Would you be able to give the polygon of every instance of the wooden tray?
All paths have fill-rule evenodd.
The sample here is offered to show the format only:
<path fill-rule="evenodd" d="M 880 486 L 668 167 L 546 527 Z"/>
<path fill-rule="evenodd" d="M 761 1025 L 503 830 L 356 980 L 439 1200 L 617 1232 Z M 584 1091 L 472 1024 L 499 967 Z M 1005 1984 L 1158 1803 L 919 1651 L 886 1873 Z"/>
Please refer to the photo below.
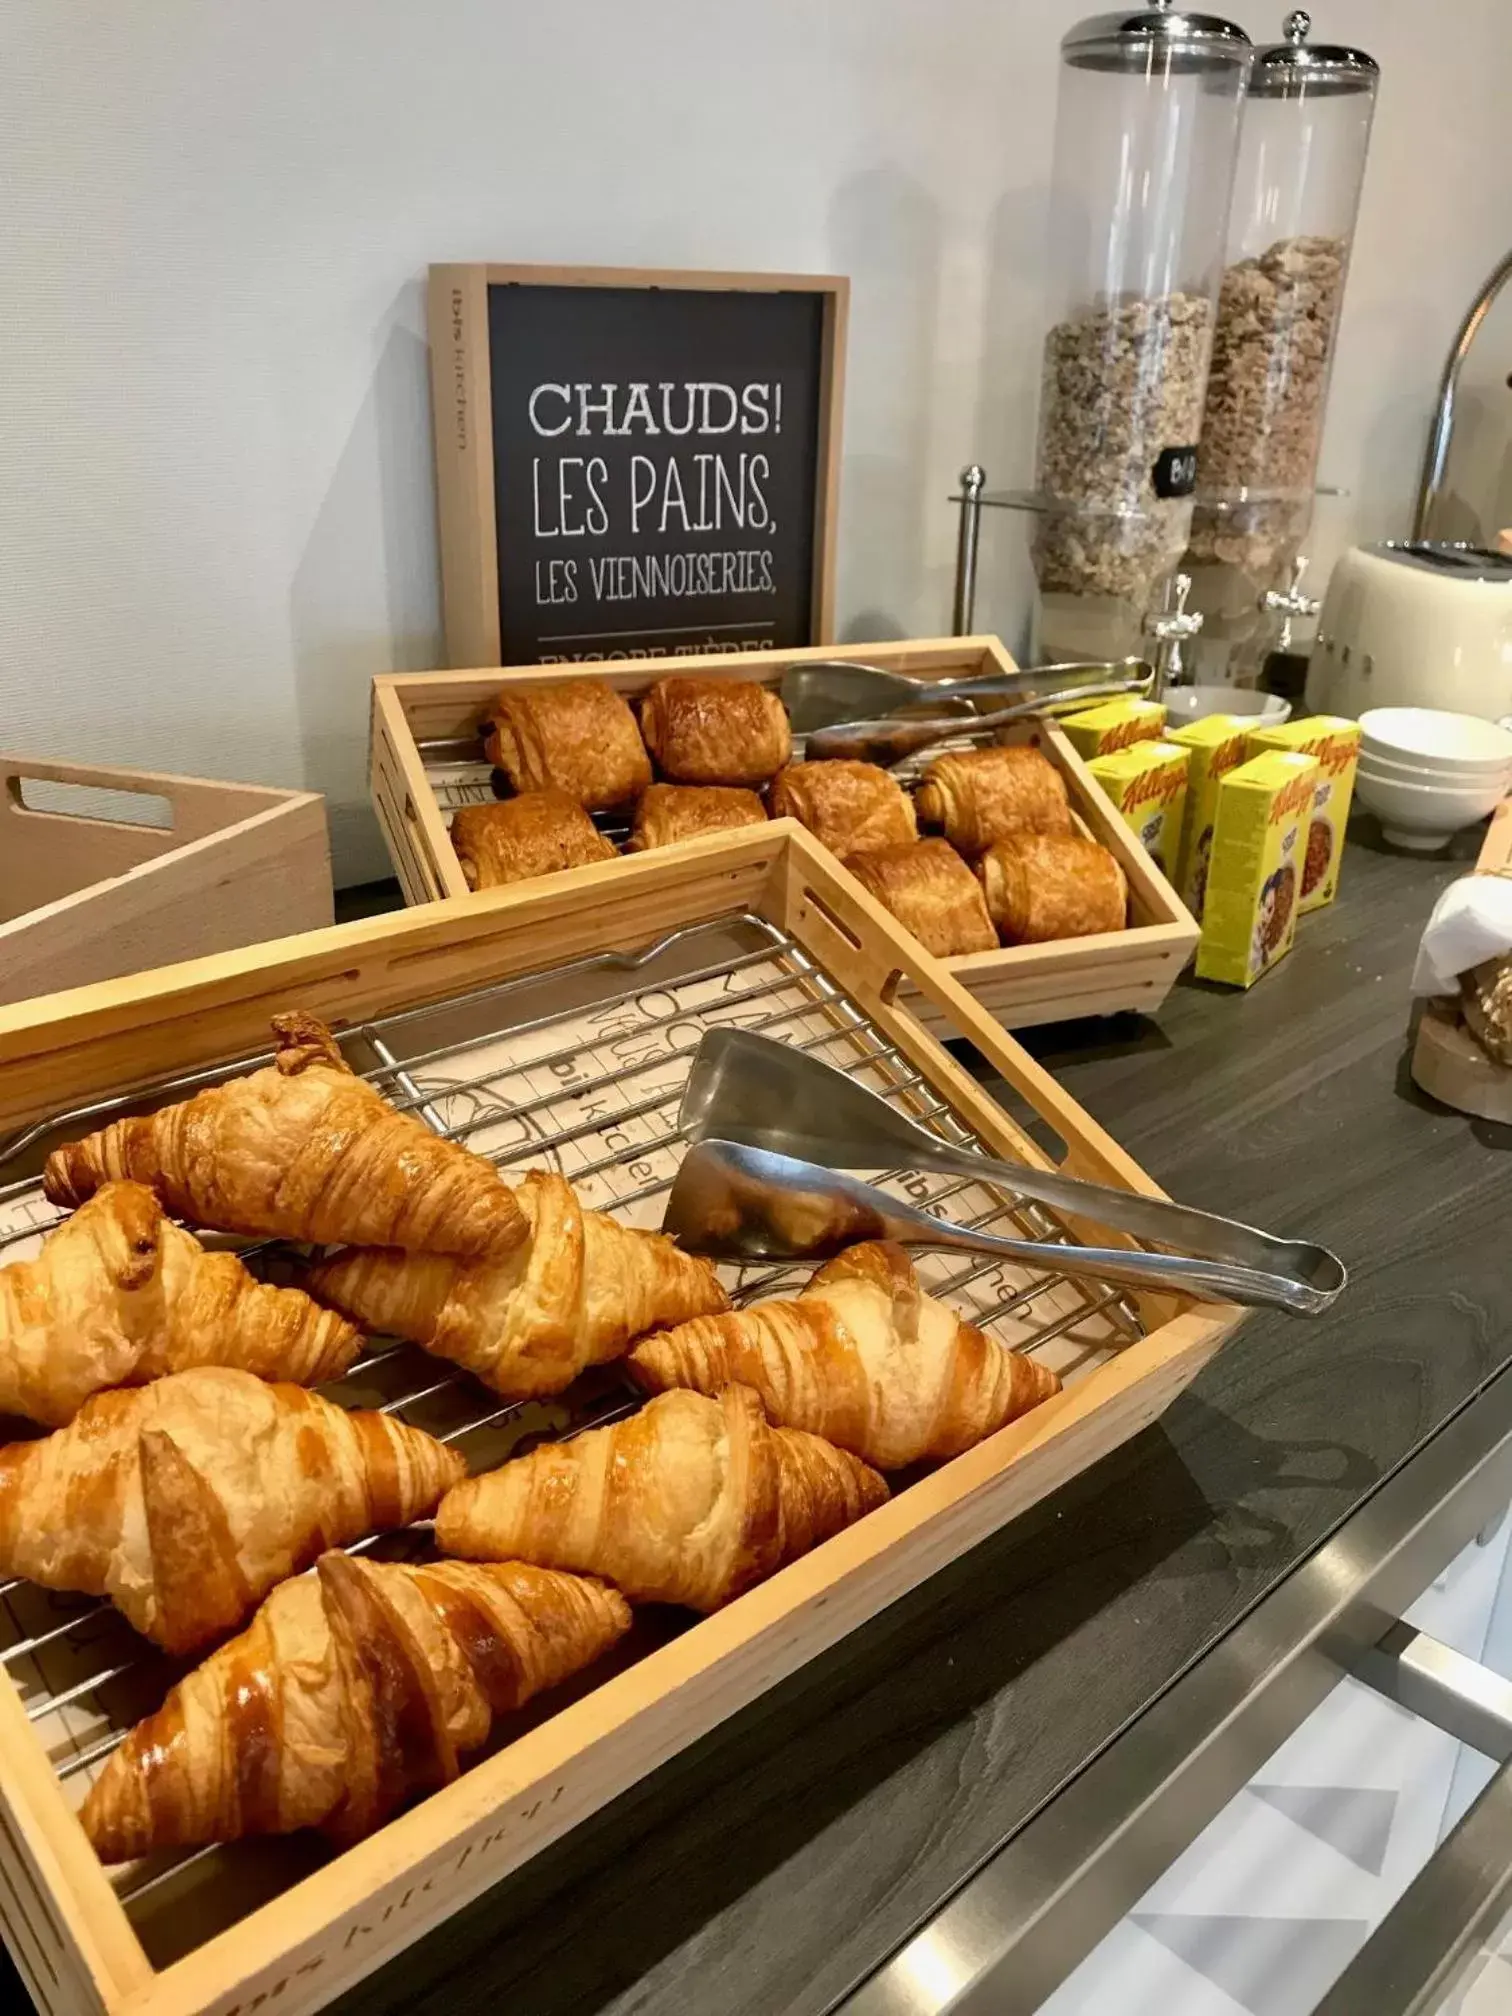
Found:
<path fill-rule="evenodd" d="M 328 1018 L 382 1058 L 451 1056 L 460 1075 L 414 1092 L 427 1115 L 450 1097 L 479 1098 L 477 1062 L 455 1039 L 480 1012 L 510 1057 L 486 1066 L 499 1097 L 474 1114 L 466 1139 L 517 1172 L 554 1142 L 577 1144 L 561 1165 L 594 1203 L 606 1182 L 619 1215 L 654 1223 L 679 1155 L 675 1105 L 700 1024 L 731 1021 L 778 1030 L 879 1085 L 947 1135 L 1040 1167 L 1048 1159 L 899 1002 L 904 984 L 985 1055 L 1026 1109 L 1065 1142 L 1065 1169 L 1154 1195 L 1140 1169 L 802 830 L 783 822 L 717 836 L 708 848 L 658 853 L 0 1009 L 0 1183 L 0 1202 L 20 1203 L 50 1141 L 78 1128 L 58 1116 L 143 1086 L 265 1052 L 269 1014 L 298 1003 Z M 715 1615 L 665 1638 L 356 1847 L 321 1862 L 306 1843 L 258 1843 L 210 1852 L 125 1902 L 72 1817 L 84 1773 L 61 1780 L 70 1756 L 99 1737 L 76 1685 L 59 1735 L 5 1663 L 0 1685 L 0 1912 L 8 1946 L 48 2016 L 292 2013 L 321 2006 L 743 1705 L 1157 1417 L 1233 1330 L 1242 1313 L 936 1255 L 924 1267 L 953 1269 L 950 1299 L 1062 1366 L 1068 1389 L 1024 1419 L 901 1491 L 883 1508 Z M 902 1191 L 968 1216 L 1069 1236 L 1042 1212 L 993 1192 L 979 1215 L 958 1180 L 902 1176 Z M 708 935 L 755 933 L 755 951 L 709 959 Z M 548 1125 L 560 1100 L 574 1119 Z"/>
<path fill-rule="evenodd" d="M 0 756 L 0 1003 L 89 982 L 332 922 L 332 893 L 324 801 L 317 795 L 112 768 Z M 150 821 L 128 821 L 98 793 L 129 794 L 161 808 Z M 22 793 L 35 784 L 53 785 L 48 810 L 28 805 Z"/>
<path fill-rule="evenodd" d="M 540 685 L 578 678 L 600 678 L 636 697 L 658 678 L 676 673 L 777 683 L 788 664 L 847 657 L 940 679 L 1014 669 L 996 637 L 794 650 L 773 656 L 745 654 L 609 662 L 585 666 L 382 675 L 374 680 L 371 785 L 375 808 L 409 903 L 469 895 L 448 834 L 449 816 L 461 802 L 486 802 L 492 795 L 489 767 L 481 752 L 482 723 L 502 685 Z M 1129 882 L 1132 922 L 1125 931 L 1042 945 L 1003 948 L 943 962 L 980 1003 L 1009 1028 L 1126 1010 L 1156 1011 L 1195 950 L 1200 928 L 1061 733 L 1023 728 L 1012 739 L 1037 739 L 1063 774 L 1082 829 L 1117 855 Z M 915 994 L 910 1004 L 928 1026 L 941 1026 L 928 1000 Z M 680 844 L 679 852 L 694 853 L 707 843 L 697 838 Z"/>
<path fill-rule="evenodd" d="M 1411 1062 L 1412 1077 L 1421 1089 L 1447 1106 L 1499 1124 L 1512 1125 L 1512 1070 L 1493 1060 L 1467 1030 L 1454 1000 L 1425 1002 L 1419 1018 Z M 1475 874 L 1512 874 L 1512 802 L 1509 798 L 1494 813 L 1474 870 Z"/>

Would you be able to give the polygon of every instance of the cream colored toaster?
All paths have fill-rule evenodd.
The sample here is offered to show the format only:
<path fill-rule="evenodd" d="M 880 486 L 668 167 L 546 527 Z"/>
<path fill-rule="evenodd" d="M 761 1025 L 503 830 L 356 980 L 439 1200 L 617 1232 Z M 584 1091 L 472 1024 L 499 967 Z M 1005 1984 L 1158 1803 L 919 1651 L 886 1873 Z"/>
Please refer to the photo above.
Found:
<path fill-rule="evenodd" d="M 1355 717 L 1373 706 L 1435 707 L 1496 720 L 1512 713 L 1512 556 L 1461 545 L 1390 542 L 1352 549 L 1340 558 L 1330 580 L 1309 665 L 1305 698 L 1312 711 Z"/>

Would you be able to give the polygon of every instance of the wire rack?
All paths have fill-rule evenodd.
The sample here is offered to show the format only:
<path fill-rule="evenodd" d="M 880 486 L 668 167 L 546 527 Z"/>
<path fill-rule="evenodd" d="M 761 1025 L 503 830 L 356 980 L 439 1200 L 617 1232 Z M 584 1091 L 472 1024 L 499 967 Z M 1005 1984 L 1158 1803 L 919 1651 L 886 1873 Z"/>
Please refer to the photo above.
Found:
<path fill-rule="evenodd" d="M 843 1069 L 955 1143 L 972 1144 L 972 1137 L 914 1067 L 792 938 L 762 917 L 746 914 L 680 929 L 638 955 L 603 954 L 441 1003 L 372 1020 L 342 1033 L 347 1060 L 402 1109 L 493 1160 L 507 1175 L 545 1166 L 572 1180 L 583 1203 L 646 1229 L 656 1228 L 683 1149 L 676 1115 L 690 1060 L 705 1028 L 722 1025 L 761 1030 Z M 0 1658 L 60 1776 L 78 1800 L 127 1727 L 157 1707 L 179 1668 L 142 1642 L 111 1608 L 13 1581 L 0 1584 Z M 380 1407 L 462 1449 L 473 1471 L 491 1467 L 528 1438 L 570 1435 L 625 1415 L 640 1399 L 614 1366 L 598 1368 L 558 1399 L 503 1404 L 464 1374 L 405 1346 L 377 1341 L 328 1395 L 347 1404 Z M 964 1314 L 1071 1379 L 1143 1333 L 1120 1290 L 995 1261 L 940 1254 L 920 1260 L 922 1278 Z M 39 1172 L 48 1149 L 124 1111 L 146 1111 L 268 1060 L 266 1055 L 192 1073 L 41 1122 L 0 1150 L 0 1263 L 27 1256 L 61 1215 L 42 1198 Z M 973 1180 L 894 1170 L 869 1172 L 886 1187 L 941 1216 L 1042 1241 L 1074 1238 L 1051 1211 Z M 132 1909 L 186 1866 L 241 1851 L 219 1849 L 128 1865 L 114 1880 Z M 769 1265 L 721 1270 L 735 1303 L 801 1284 L 803 1269 Z M 291 1254 L 276 1242 L 230 1242 L 262 1273 L 278 1279 Z M 426 1528 L 358 1544 L 404 1558 L 428 1545 Z"/>

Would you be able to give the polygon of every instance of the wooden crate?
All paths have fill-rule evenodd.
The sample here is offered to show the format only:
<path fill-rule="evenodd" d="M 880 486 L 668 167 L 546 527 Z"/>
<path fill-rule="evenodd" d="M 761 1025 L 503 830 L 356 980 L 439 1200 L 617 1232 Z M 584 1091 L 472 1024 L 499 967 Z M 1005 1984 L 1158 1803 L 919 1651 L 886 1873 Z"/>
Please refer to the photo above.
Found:
<path fill-rule="evenodd" d="M 1097 1361 L 1051 1402 L 903 1490 L 856 1526 L 564 1706 L 445 1788 L 271 1899 L 249 1896 L 245 1915 L 154 1969 L 136 1925 L 89 1848 L 8 1675 L 0 1679 L 0 1906 L 7 1941 L 47 2015 L 234 2016 L 316 2009 L 782 1678 L 1157 1417 L 1238 1324 L 1238 1309 L 1134 1295 L 1142 1336 Z M 636 952 L 675 929 L 744 912 L 790 935 L 797 957 L 849 1003 L 825 1011 L 843 1033 L 857 1014 L 911 1075 L 995 1153 L 1042 1167 L 1048 1159 L 899 1002 L 904 982 L 953 1033 L 970 1039 L 1022 1100 L 1065 1141 L 1068 1172 L 1157 1195 L 1135 1163 L 803 832 L 785 822 L 719 835 L 708 848 L 665 852 L 326 931 L 0 1010 L 0 1135 L 101 1096 L 264 1049 L 269 1014 L 297 1003 L 344 1026 L 606 952 Z"/>
<path fill-rule="evenodd" d="M 998 639 L 982 637 L 811 649 L 771 655 L 728 655 L 609 662 L 585 666 L 382 675 L 374 680 L 370 782 L 376 811 L 408 902 L 415 903 L 469 894 L 448 835 L 449 815 L 437 795 L 437 754 L 461 752 L 474 772 L 487 771 L 481 751 L 482 724 L 501 685 L 540 685 L 581 678 L 603 679 L 629 696 L 637 696 L 658 678 L 676 673 L 777 683 L 789 664 L 848 657 L 927 677 L 946 679 L 1015 669 Z M 1199 927 L 1061 732 L 1025 726 L 1015 739 L 1036 738 L 1061 771 L 1082 829 L 1116 854 L 1129 882 L 1132 922 L 1125 931 L 1042 945 L 1010 947 L 945 961 L 947 968 L 1007 1028 L 1130 1010 L 1154 1013 L 1196 949 Z M 940 1026 L 928 1001 L 916 995 L 911 1004 L 929 1026 Z M 489 795 L 486 783 L 464 786 L 483 798 Z M 705 843 L 695 837 L 680 848 L 695 851 Z"/>
<path fill-rule="evenodd" d="M 87 983 L 332 922 L 332 892 L 324 804 L 318 795 L 106 767 L 52 762 L 0 754 L 0 1003 Z M 167 817 L 159 824 L 98 816 L 67 799 L 101 791 L 163 801 Z M 50 794 L 58 809 L 29 808 L 22 793 L 33 782 L 65 787 Z"/>

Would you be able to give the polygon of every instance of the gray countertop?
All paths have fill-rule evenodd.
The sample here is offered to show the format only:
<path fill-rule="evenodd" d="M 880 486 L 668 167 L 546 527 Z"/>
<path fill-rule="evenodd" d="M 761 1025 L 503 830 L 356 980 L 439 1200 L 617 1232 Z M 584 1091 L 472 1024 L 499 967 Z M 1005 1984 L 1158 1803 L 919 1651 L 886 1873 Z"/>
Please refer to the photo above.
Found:
<path fill-rule="evenodd" d="M 1512 1135 L 1433 1107 L 1413 1093 L 1405 1070 L 1406 980 L 1431 901 L 1464 863 L 1388 855 L 1363 821 L 1351 839 L 1341 901 L 1304 923 L 1296 953 L 1247 996 L 1184 982 L 1160 1016 L 1030 1032 L 1031 1048 L 1175 1196 L 1337 1247 L 1355 1271 L 1350 1292 L 1321 1324 L 1255 1317 L 1156 1426 L 975 1551 L 506 1882 L 348 1998 L 348 2010 L 462 2016 L 506 2003 L 535 2015 L 815 2016 L 866 1976 L 1060 1786 L 1288 1571 L 1512 1356 L 1512 1288 L 1501 1256 L 1512 1189 Z"/>

